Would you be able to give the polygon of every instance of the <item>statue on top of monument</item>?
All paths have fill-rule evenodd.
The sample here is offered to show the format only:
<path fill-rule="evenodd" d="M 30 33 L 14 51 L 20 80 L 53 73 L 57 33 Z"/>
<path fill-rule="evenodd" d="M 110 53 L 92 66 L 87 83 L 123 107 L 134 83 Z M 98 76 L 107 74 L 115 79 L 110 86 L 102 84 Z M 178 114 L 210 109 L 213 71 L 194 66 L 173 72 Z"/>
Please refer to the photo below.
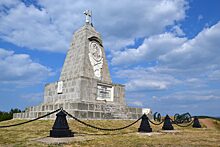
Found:
<path fill-rule="evenodd" d="M 93 25 L 92 24 L 92 11 L 90 10 L 85 10 L 84 13 L 86 16 L 86 23 Z"/>

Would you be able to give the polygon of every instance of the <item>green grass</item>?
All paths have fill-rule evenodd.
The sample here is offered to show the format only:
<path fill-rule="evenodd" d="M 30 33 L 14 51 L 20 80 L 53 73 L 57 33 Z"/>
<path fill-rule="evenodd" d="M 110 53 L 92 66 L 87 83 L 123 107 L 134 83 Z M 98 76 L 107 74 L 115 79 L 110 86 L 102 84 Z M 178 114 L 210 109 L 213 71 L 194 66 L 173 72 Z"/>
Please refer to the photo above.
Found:
<path fill-rule="evenodd" d="M 36 141 L 36 139 L 47 137 L 49 135 L 49 131 L 52 127 L 54 121 L 50 120 L 40 120 L 20 126 L 13 127 L 7 128 L 0 128 L 0 146 L 44 146 L 74 146 L 101 147 L 105 146 L 116 147 L 134 147 L 157 146 L 220 146 L 220 125 L 219 121 L 214 122 L 217 128 L 209 129 L 205 128 L 199 129 L 192 128 L 191 126 L 187 128 L 181 128 L 174 125 L 174 127 L 177 132 L 169 133 L 154 134 L 151 136 L 142 133 L 138 133 L 137 130 L 140 124 L 140 122 L 129 128 L 121 131 L 115 131 L 111 132 L 107 131 L 101 131 L 87 127 L 73 120 L 68 120 L 69 125 L 72 131 L 76 132 L 76 136 L 80 136 L 85 139 L 79 140 L 66 144 L 56 144 L 50 145 L 42 143 Z M 111 128 L 115 128 L 123 126 L 129 124 L 134 121 L 120 120 L 87 120 L 86 122 L 100 127 Z M 9 121 L 0 122 L 0 126 L 22 122 L 25 120 L 11 120 Z M 151 125 L 153 132 L 161 132 L 162 125 L 158 126 Z"/>

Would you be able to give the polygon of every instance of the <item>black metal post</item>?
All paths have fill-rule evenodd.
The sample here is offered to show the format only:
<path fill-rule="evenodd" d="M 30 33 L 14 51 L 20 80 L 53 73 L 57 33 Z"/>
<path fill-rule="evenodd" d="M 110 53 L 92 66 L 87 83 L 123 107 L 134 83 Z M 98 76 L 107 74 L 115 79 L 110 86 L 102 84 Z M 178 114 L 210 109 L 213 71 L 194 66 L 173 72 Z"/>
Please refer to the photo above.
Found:
<path fill-rule="evenodd" d="M 197 116 L 195 116 L 193 122 L 193 128 L 201 128 L 201 126 L 199 120 Z"/>
<path fill-rule="evenodd" d="M 142 117 L 141 123 L 139 129 L 138 127 L 138 132 L 152 132 L 152 128 L 150 126 L 147 115 L 145 113 Z"/>
<path fill-rule="evenodd" d="M 69 128 L 68 123 L 66 119 L 66 115 L 63 111 L 62 109 L 60 112 L 55 115 L 57 116 L 53 126 L 52 129 L 51 131 L 50 129 L 50 137 L 73 137 L 74 135 L 75 134 L 70 131 L 72 130 L 69 130 Z"/>
<path fill-rule="evenodd" d="M 165 130 L 174 130 L 174 127 L 172 126 L 172 122 L 169 116 L 167 115 L 166 115 L 162 129 Z"/>

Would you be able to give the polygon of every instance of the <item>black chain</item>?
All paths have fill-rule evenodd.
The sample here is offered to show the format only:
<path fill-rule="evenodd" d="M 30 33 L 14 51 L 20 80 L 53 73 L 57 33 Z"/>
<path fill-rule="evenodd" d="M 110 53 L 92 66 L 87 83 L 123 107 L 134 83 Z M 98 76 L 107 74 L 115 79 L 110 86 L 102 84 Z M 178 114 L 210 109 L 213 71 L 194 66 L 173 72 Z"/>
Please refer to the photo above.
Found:
<path fill-rule="evenodd" d="M 0 126 L 0 128 L 4 128 L 9 127 L 17 126 L 21 125 L 32 122 L 45 117 L 57 112 L 63 109 L 61 108 L 58 109 L 54 111 L 39 117 L 34 119 L 30 120 L 20 123 L 9 125 L 4 126 Z"/>
<path fill-rule="evenodd" d="M 100 130 L 109 131 L 115 131 L 125 129 L 133 125 L 139 121 L 141 118 L 142 120 L 142 116 L 138 119 L 132 123 L 126 126 L 119 128 L 113 128 L 115 129 L 107 128 L 102 128 L 95 126 L 89 124 L 82 121 L 70 114 L 64 110 L 63 110 L 67 115 L 79 122 L 89 127 Z"/>
<path fill-rule="evenodd" d="M 175 121 L 173 121 L 170 117 L 170 119 L 172 122 L 173 123 L 178 126 L 181 127 L 187 127 L 191 125 L 192 125 L 193 121 L 193 119 L 189 124 L 185 125 L 181 125 L 179 124 Z M 149 122 L 155 125 L 161 125 L 164 121 L 163 119 L 163 121 L 159 123 L 156 123 L 152 122 L 149 118 Z M 191 118 L 192 118 L 192 117 L 191 116 Z"/>
<path fill-rule="evenodd" d="M 185 125 L 181 125 L 176 122 L 177 121 L 173 121 L 171 122 L 178 126 L 181 127 L 187 127 L 191 125 L 192 125 L 193 121 L 193 119 L 189 124 Z"/>
<path fill-rule="evenodd" d="M 190 120 L 189 124 L 185 125 L 182 125 L 178 124 L 174 119 L 173 121 L 170 117 L 171 122 L 180 127 L 187 127 L 191 125 L 192 125 L 193 121 L 192 118 L 194 117 L 190 117 L 191 121 Z"/>
<path fill-rule="evenodd" d="M 148 119 L 150 123 L 154 124 L 155 125 L 161 125 L 164 121 L 164 120 L 159 123 L 155 123 L 149 119 Z"/>
<path fill-rule="evenodd" d="M 193 125 L 191 124 L 195 121 L 193 119 L 189 124 L 185 125 L 184 126 L 179 124 L 175 121 L 174 121 L 171 119 L 174 124 L 180 127 L 187 127 L 191 125 Z M 215 117 L 205 116 L 196 116 L 199 118 L 210 118 L 220 121 L 220 119 Z M 192 118 L 191 116 L 191 119 L 195 117 L 194 115 Z"/>

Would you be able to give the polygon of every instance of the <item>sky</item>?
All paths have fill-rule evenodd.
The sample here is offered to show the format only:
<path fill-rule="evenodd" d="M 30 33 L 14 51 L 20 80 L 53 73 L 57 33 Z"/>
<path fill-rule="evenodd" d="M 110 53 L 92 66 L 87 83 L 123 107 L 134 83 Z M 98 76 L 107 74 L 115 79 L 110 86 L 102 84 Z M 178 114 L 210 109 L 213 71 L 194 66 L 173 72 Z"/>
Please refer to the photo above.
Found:
<path fill-rule="evenodd" d="M 8 111 L 12 108 L 18 108 L 23 110 L 27 107 L 37 105 L 43 102 L 44 85 L 58 80 L 66 54 L 71 42 L 73 33 L 85 24 L 85 18 L 83 11 L 87 9 L 92 10 L 93 16 L 93 24 L 96 30 L 101 33 L 106 54 L 111 75 L 113 82 L 126 85 L 126 101 L 129 106 L 145 108 L 150 108 L 154 112 L 160 112 L 162 115 L 188 112 L 193 115 L 199 115 L 220 116 L 220 6 L 220 0 L 140 0 L 136 1 L 130 0 L 115 0 L 114 2 L 105 0 L 96 0 L 92 1 L 80 0 L 0 0 L 0 7 L 0 111 Z"/>

